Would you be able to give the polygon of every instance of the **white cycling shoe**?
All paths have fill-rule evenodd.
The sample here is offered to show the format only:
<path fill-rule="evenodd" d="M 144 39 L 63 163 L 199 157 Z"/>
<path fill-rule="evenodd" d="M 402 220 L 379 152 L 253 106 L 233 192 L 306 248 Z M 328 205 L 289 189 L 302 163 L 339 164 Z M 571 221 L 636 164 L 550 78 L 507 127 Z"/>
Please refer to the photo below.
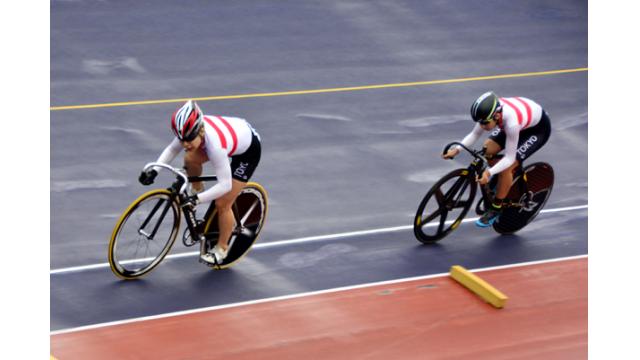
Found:
<path fill-rule="evenodd" d="M 228 254 L 228 250 L 230 249 L 224 250 L 216 244 L 213 249 L 200 257 L 202 260 L 210 264 L 221 264 L 227 256 Z"/>

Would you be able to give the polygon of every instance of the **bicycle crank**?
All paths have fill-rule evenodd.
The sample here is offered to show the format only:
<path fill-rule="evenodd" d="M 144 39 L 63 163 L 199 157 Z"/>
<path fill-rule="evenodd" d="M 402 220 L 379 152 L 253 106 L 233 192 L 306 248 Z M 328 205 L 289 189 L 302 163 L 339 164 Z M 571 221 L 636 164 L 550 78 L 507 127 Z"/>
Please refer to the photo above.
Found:
<path fill-rule="evenodd" d="M 538 205 L 538 203 L 534 201 L 533 200 L 534 195 L 532 191 L 528 191 L 527 193 L 523 194 L 523 195 L 520 200 L 521 208 L 519 212 L 526 211 L 526 212 L 530 212 L 536 209 Z"/>

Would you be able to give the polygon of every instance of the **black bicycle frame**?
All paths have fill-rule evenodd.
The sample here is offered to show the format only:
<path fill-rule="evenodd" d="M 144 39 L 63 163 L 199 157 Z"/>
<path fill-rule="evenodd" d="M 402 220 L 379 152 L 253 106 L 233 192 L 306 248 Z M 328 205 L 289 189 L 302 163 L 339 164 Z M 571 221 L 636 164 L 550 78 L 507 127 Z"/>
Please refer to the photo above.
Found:
<path fill-rule="evenodd" d="M 184 196 L 178 193 L 184 182 L 183 178 L 177 176 L 176 181 L 168 189 L 171 193 L 169 201 L 159 199 L 152 210 L 138 230 L 142 234 L 150 240 L 154 237 L 171 205 L 175 200 L 181 207 L 184 201 Z M 195 239 L 203 240 L 205 234 L 198 233 L 197 228 L 197 221 L 195 218 L 195 212 L 183 209 L 186 223 L 192 238 Z M 143 231 L 160 208 L 163 202 L 166 202 L 161 214 L 154 227 L 150 235 Z M 211 181 L 217 181 L 217 176 L 188 176 L 188 182 Z M 232 207 L 234 218 L 237 224 L 241 223 L 239 212 L 235 202 Z M 208 219 L 215 210 L 215 202 L 212 202 L 205 214 L 204 219 Z M 243 228 L 235 227 L 232 234 L 238 235 L 243 232 Z M 212 232 L 211 235 L 216 235 L 220 232 Z"/>
<path fill-rule="evenodd" d="M 467 169 L 469 172 L 474 174 L 478 177 L 482 176 L 484 171 L 490 165 L 484 156 L 486 152 L 486 147 L 478 151 L 472 150 L 468 148 L 460 142 L 451 142 L 445 148 L 442 154 L 446 154 L 451 147 L 455 145 L 459 146 L 471 154 L 474 158 L 474 159 Z M 516 172 L 517 182 L 523 195 L 528 191 L 526 180 L 522 171 L 522 165 L 521 163 Z M 494 197 L 490 195 L 490 191 L 488 191 L 488 184 L 480 185 L 480 190 L 485 206 L 486 207 L 490 206 L 494 199 Z M 521 204 L 510 201 L 504 204 L 510 206 L 521 206 Z M 453 194 L 453 190 L 457 191 L 457 183 L 449 192 Z M 495 159 L 501 157 L 501 155 L 496 155 Z M 445 199 L 450 194 L 448 193 Z"/>
<path fill-rule="evenodd" d="M 186 216 L 188 225 L 191 232 L 192 238 L 197 238 L 201 236 L 206 240 L 219 236 L 219 231 L 216 231 L 205 234 L 199 234 L 195 228 L 197 223 L 195 219 L 196 218 L 190 219 L 190 216 Z M 237 225 L 232 231 L 232 235 L 238 235 L 242 233 L 244 229 L 240 227 L 241 221 L 238 209 L 235 203 L 232 206 L 233 215 Z M 217 176 L 189 176 L 188 179 L 189 182 L 210 181 L 217 181 Z M 212 201 L 205 214 L 203 218 L 208 219 L 212 216 L 214 211 L 216 210 L 215 201 Z M 192 214 L 188 214 L 192 216 L 195 214 L 191 213 Z M 206 243 L 202 240 L 202 244 Z"/>
<path fill-rule="evenodd" d="M 144 235 L 148 240 L 153 239 L 157 232 L 161 223 L 162 223 L 172 203 L 177 200 L 179 206 L 182 206 L 182 199 L 178 192 L 184 183 L 184 180 L 179 176 L 177 176 L 176 181 L 168 189 L 170 192 L 170 197 L 169 201 L 159 199 L 152 210 L 142 224 L 138 230 L 139 233 Z M 163 202 L 166 202 L 161 214 L 154 227 L 151 233 L 147 234 L 143 230 L 148 224 L 154 216 L 161 206 Z M 192 216 L 185 216 L 187 224 L 192 235 L 195 234 L 195 230 L 194 219 L 191 219 Z"/>
<path fill-rule="evenodd" d="M 516 179 L 516 184 L 512 184 L 511 187 L 518 186 L 520 194 L 524 194 L 528 193 L 528 186 L 522 164 L 521 164 L 515 169 L 514 176 Z M 493 201 L 495 197 L 490 195 L 490 191 L 488 189 L 489 184 L 483 185 L 485 186 L 480 186 L 481 194 L 482 194 L 485 206 L 489 206 Z M 522 207 L 522 204 L 518 201 L 521 199 L 504 199 L 508 201 L 503 202 L 503 206 L 510 207 Z M 482 168 L 476 168 L 476 175 L 481 176 L 484 169 Z M 503 156 L 500 154 L 495 157 L 497 160 Z"/>

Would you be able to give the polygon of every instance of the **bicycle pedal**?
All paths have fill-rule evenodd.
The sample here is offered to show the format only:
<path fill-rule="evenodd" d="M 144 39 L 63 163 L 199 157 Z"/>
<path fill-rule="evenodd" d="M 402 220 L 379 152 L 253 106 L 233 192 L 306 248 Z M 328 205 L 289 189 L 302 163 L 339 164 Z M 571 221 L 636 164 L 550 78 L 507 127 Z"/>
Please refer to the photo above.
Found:
<path fill-rule="evenodd" d="M 221 263 L 219 263 L 216 261 L 215 263 L 211 263 L 202 259 L 200 256 L 197 260 L 201 263 L 205 265 L 210 268 L 219 269 L 221 269 Z"/>
<path fill-rule="evenodd" d="M 206 261 L 200 258 L 198 259 L 199 263 L 200 263 L 212 268 L 216 266 L 216 264 L 213 264 Z"/>
<path fill-rule="evenodd" d="M 202 259 L 203 258 L 199 257 L 198 260 L 200 263 L 205 265 L 209 267 L 215 267 L 219 265 L 216 263 L 211 263 Z"/>

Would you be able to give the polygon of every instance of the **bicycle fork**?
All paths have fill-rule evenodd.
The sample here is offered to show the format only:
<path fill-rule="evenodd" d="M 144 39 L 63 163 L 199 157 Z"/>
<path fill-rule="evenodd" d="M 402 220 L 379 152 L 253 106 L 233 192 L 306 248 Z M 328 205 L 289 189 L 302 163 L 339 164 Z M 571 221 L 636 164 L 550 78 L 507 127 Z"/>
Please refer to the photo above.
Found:
<path fill-rule="evenodd" d="M 152 210 L 138 230 L 138 233 L 143 236 L 148 240 L 153 240 L 157 231 L 165 216 L 168 210 L 171 206 L 172 201 L 168 201 L 161 199 L 160 198 Z M 148 224 L 160 207 L 164 201 L 166 201 L 166 204 L 162 212 L 151 233 L 147 233 L 144 229 Z"/>

